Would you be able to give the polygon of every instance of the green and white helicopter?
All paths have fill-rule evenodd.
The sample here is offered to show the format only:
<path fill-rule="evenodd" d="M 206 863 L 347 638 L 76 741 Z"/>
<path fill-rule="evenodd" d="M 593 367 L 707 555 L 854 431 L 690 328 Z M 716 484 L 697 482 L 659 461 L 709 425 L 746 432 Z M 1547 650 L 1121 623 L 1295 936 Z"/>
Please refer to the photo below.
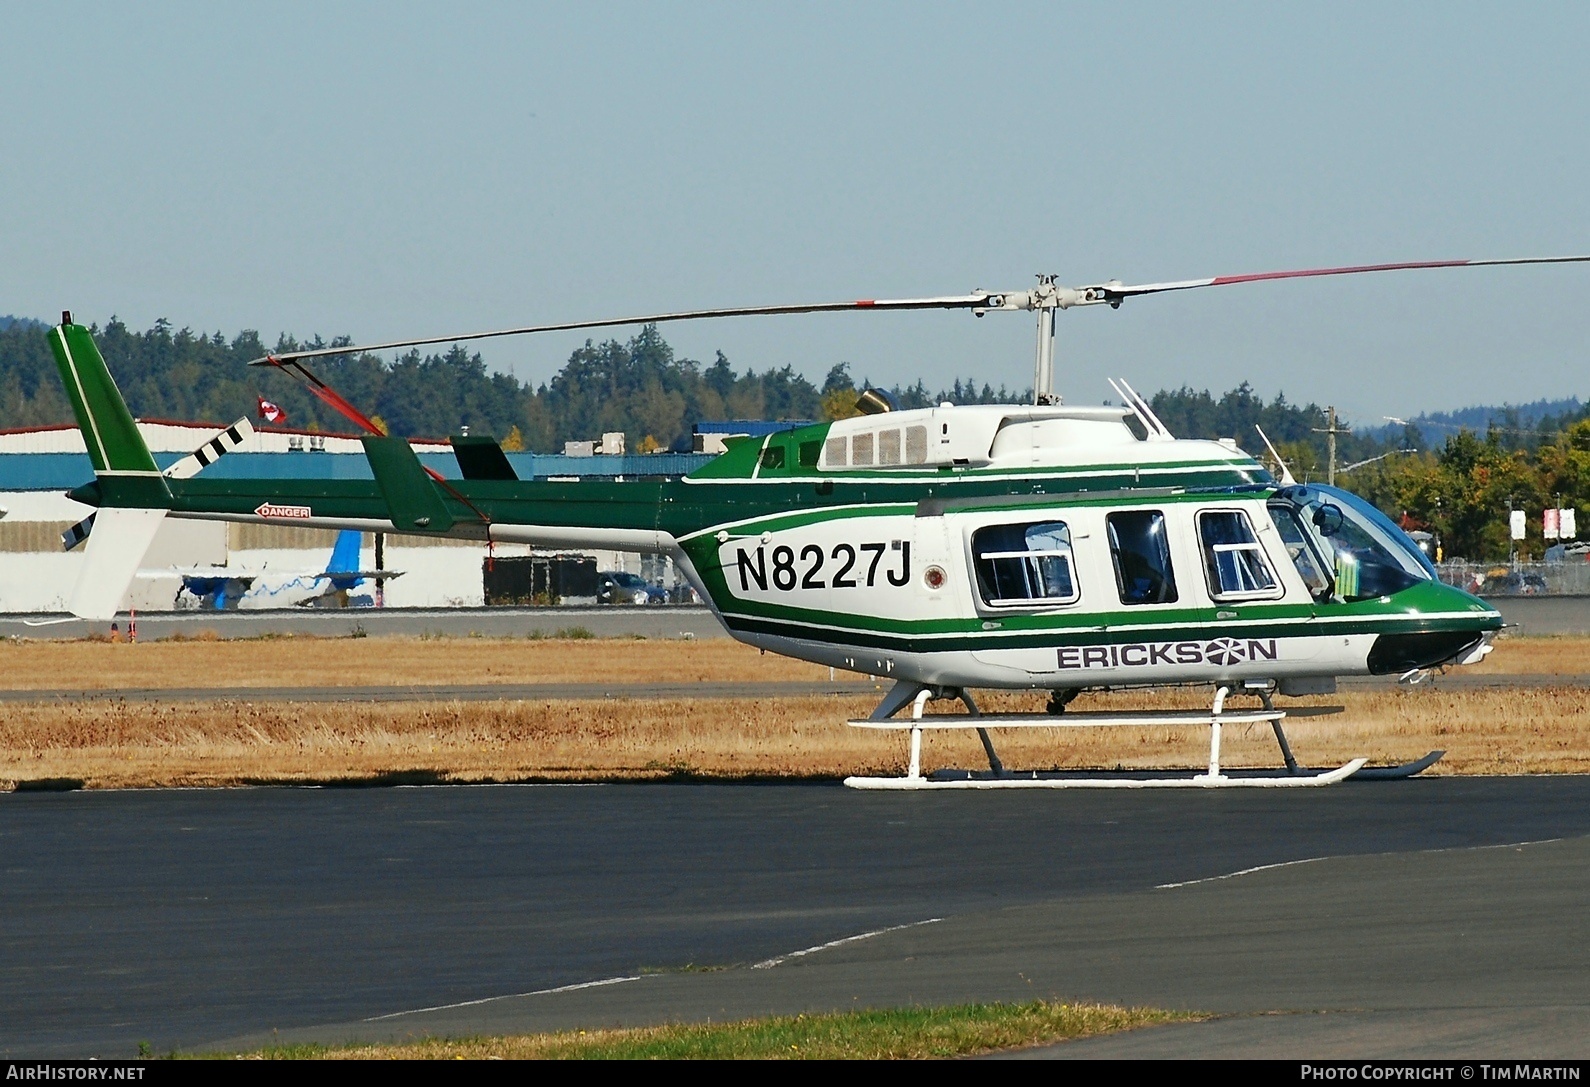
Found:
<path fill-rule="evenodd" d="M 1175 439 L 1131 386 L 1114 382 L 1125 407 L 1071 407 L 1053 393 L 1054 334 L 1058 311 L 1172 291 L 1277 279 L 1445 267 L 1587 262 L 1581 257 L 1419 262 L 1071 288 L 1042 276 L 1034 289 L 927 298 L 716 309 L 542 325 L 408 341 L 286 352 L 255 361 L 287 371 L 360 427 L 373 481 L 208 479 L 201 469 L 231 446 L 232 427 L 165 472 L 158 470 L 88 330 L 66 316 L 49 336 L 96 474 L 70 497 L 98 507 L 70 610 L 85 619 L 113 617 L 160 523 L 167 517 L 267 523 L 668 554 L 736 639 L 780 654 L 891 679 L 894 686 L 862 726 L 910 730 L 909 767 L 903 778 L 848 778 L 860 788 L 1321 786 L 1367 771 L 1361 758 L 1322 774 L 1301 770 L 1289 749 L 1272 696 L 1330 693 L 1340 675 L 1404 675 L 1481 660 L 1503 620 L 1493 606 L 1439 581 L 1423 552 L 1390 520 L 1350 492 L 1275 476 L 1234 443 Z M 737 316 L 883 310 L 961 310 L 1036 314 L 1035 403 L 892 410 L 881 396 L 863 396 L 864 415 L 741 441 L 701 469 L 673 481 L 520 481 L 492 437 L 454 437 L 461 478 L 449 481 L 423 467 L 406 439 L 388 436 L 305 366 L 316 357 L 534 333 Z M 1118 725 L 1208 725 L 1208 773 L 1164 778 L 1006 771 L 996 754 L 989 728 Z M 1081 689 L 1211 684 L 1216 692 L 1207 712 L 1063 713 Z M 1221 726 L 1236 723 L 1272 726 L 1287 768 L 1281 773 L 1225 773 L 1220 766 Z M 924 728 L 976 728 L 989 758 L 989 771 L 922 774 L 919 748 Z M 969 692 L 975 688 L 1049 690 L 1048 714 L 982 716 Z M 923 714 L 927 701 L 958 698 L 969 712 Z M 1257 695 L 1260 709 L 1226 710 L 1232 694 Z M 1380 775 L 1415 774 L 1438 753 Z"/>

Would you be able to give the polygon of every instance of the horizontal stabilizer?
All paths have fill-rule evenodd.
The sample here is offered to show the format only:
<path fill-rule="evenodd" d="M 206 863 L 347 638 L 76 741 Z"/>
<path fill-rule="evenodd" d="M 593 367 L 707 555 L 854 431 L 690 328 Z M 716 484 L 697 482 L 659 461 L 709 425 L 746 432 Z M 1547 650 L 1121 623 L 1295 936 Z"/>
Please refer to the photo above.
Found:
<path fill-rule="evenodd" d="M 85 553 L 85 560 L 72 594 L 69 610 L 81 619 L 108 620 L 115 616 L 167 512 L 163 509 L 105 507 L 95 515 L 95 530 L 89 538 Z"/>
<path fill-rule="evenodd" d="M 378 486 L 389 508 L 391 520 L 397 532 L 444 532 L 455 523 L 441 493 L 426 472 L 406 439 L 390 437 L 364 436 L 361 440 Z"/>
<path fill-rule="evenodd" d="M 366 580 L 384 581 L 402 576 L 405 571 L 387 570 L 353 570 L 349 571 L 330 571 L 307 575 L 315 580 L 351 581 Z"/>
<path fill-rule="evenodd" d="M 487 480 L 516 481 L 518 477 L 496 439 L 488 435 L 453 435 L 449 440 L 464 479 L 469 480 Z"/>
<path fill-rule="evenodd" d="M 251 421 L 245 416 L 215 434 L 191 454 L 172 464 L 162 474 L 168 478 L 181 480 L 190 478 L 226 454 L 242 446 L 254 432 Z"/>

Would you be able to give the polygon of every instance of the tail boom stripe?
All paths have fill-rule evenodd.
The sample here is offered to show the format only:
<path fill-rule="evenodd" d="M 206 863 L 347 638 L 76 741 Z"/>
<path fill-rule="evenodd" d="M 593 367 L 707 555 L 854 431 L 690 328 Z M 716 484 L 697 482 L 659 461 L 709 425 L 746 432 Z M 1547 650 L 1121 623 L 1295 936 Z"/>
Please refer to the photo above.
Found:
<path fill-rule="evenodd" d="M 67 368 L 73 381 L 73 385 L 80 408 L 81 418 L 90 424 L 84 438 L 91 432 L 95 448 L 90 450 L 91 455 L 97 451 L 94 467 L 101 471 L 109 467 L 109 462 L 97 423 L 89 406 L 87 396 L 83 387 L 79 370 L 68 343 L 63 326 L 55 328 L 53 332 L 59 343 L 68 364 Z"/>

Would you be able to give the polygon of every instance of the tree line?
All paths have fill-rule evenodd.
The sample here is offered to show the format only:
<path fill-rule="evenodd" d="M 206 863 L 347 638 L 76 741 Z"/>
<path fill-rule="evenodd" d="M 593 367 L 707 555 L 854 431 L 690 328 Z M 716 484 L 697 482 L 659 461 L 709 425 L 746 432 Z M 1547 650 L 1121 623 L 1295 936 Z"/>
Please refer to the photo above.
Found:
<path fill-rule="evenodd" d="M 457 345 L 437 354 L 411 350 L 390 361 L 369 354 L 329 356 L 314 363 L 318 374 L 395 435 L 442 436 L 463 425 L 498 436 L 509 449 L 559 452 L 564 442 L 624 430 L 637 450 L 689 449 L 695 421 L 727 419 L 822 420 L 854 415 L 859 381 L 844 362 L 833 365 L 819 386 L 790 367 L 736 370 L 720 351 L 709 364 L 677 355 L 654 325 L 626 340 L 586 341 L 548 382 L 535 386 L 488 368 L 481 355 Z M 1447 555 L 1490 560 L 1508 555 L 1507 501 L 1531 511 L 1529 552 L 1540 555 L 1540 508 L 1554 503 L 1590 508 L 1590 411 L 1569 400 L 1551 405 L 1559 410 L 1511 427 L 1507 413 L 1492 411 L 1485 435 L 1461 428 L 1429 442 L 1418 426 L 1380 427 L 1338 436 L 1338 482 L 1364 495 L 1410 528 L 1428 528 L 1442 537 Z M 269 348 L 255 331 L 206 335 L 162 321 L 139 333 L 115 318 L 93 332 L 135 416 L 224 423 L 253 410 L 260 395 L 284 408 L 291 426 L 345 432 L 348 423 L 286 375 L 245 365 L 270 351 L 347 345 L 350 341 L 281 337 Z M 1245 383 L 1220 395 L 1188 387 L 1157 392 L 1150 401 L 1154 412 L 1178 438 L 1234 438 L 1247 450 L 1263 453 L 1260 426 L 1299 480 L 1323 481 L 1327 475 L 1326 410 L 1315 403 L 1293 404 L 1281 392 L 1268 402 Z M 46 340 L 48 327 L 31 320 L 0 319 L 0 429 L 69 423 L 73 417 Z M 899 406 L 1027 402 L 1031 390 L 999 388 L 969 378 L 933 392 L 922 381 L 890 389 Z"/>
<path fill-rule="evenodd" d="M 316 373 L 393 434 L 414 437 L 446 435 L 463 425 L 498 436 L 513 448 L 544 452 L 561 451 L 564 441 L 594 438 L 607 431 L 625 431 L 640 448 L 688 450 L 696 421 L 733 419 L 818 420 L 849 414 L 857 393 L 846 362 L 833 366 L 821 387 L 790 367 L 737 371 L 721 351 L 709 364 L 677 355 L 654 325 L 625 341 L 586 342 L 549 381 L 533 386 L 505 373 L 489 371 L 481 355 L 456 345 L 441 353 L 406 352 L 389 362 L 369 353 L 327 356 L 312 363 Z M 349 423 L 285 374 L 246 366 L 268 352 L 340 346 L 352 341 L 281 337 L 270 347 L 251 329 L 232 337 L 174 328 L 164 319 L 142 333 L 114 318 L 91 329 L 133 413 L 140 417 L 224 423 L 254 409 L 258 395 L 285 409 L 291 427 L 332 431 L 348 430 Z M 48 326 L 28 320 L 0 317 L 0 429 L 70 423 L 73 417 L 47 343 Z M 934 393 L 923 382 L 893 390 L 904 407 L 942 402 L 987 403 L 1024 399 L 1028 393 L 967 381 Z"/>

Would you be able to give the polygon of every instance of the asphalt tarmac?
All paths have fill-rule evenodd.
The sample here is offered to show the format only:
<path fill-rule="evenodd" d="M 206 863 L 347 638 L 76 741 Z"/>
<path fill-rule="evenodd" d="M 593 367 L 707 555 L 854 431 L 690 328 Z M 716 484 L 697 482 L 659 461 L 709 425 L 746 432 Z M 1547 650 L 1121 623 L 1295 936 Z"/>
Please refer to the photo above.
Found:
<path fill-rule="evenodd" d="M 876 795 L 830 786 L 621 785 L 100 792 L 0 795 L 0 1053 L 9 1056 L 128 1056 L 145 1040 L 155 1049 L 583 1027 L 891 1004 L 1057 997 L 1204 1009 L 1223 1018 L 1063 1046 L 1055 1055 L 1386 1055 L 1585 1056 L 1590 1029 L 1590 778 L 1536 777 L 1348 784 L 1318 791 Z"/>

